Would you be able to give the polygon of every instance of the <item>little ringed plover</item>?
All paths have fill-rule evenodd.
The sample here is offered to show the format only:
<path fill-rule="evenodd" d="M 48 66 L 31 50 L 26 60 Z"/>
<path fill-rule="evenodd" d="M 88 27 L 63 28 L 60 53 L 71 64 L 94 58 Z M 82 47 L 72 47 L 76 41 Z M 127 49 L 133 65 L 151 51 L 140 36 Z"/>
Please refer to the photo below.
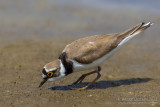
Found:
<path fill-rule="evenodd" d="M 101 75 L 100 72 L 101 69 L 100 64 L 110 57 L 113 53 L 117 51 L 120 47 L 130 39 L 136 35 L 143 31 L 152 25 L 154 23 L 143 23 L 145 22 L 142 23 L 137 25 L 132 28 L 120 33 L 110 34 L 100 35 L 96 35 L 82 38 L 74 41 L 70 44 L 66 45 L 66 46 L 60 55 L 59 58 L 45 65 L 42 71 L 42 74 L 43 80 L 40 84 L 39 87 L 40 87 L 47 81 L 55 81 L 64 77 L 74 72 L 82 71 L 84 70 L 95 69 L 94 71 L 84 74 L 76 81 L 73 84 L 81 83 L 84 79 L 85 77 L 94 73 L 97 73 L 97 77 L 90 83 L 86 86 L 78 89 L 81 89 L 79 90 L 86 89 L 91 85 L 97 80 L 99 79 Z"/>

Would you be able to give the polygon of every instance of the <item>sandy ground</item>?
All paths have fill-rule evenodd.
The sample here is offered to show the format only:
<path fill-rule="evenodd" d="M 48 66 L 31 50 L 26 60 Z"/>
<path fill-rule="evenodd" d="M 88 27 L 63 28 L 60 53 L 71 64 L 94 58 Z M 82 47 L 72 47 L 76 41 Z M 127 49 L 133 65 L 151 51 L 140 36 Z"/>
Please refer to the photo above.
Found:
<path fill-rule="evenodd" d="M 61 80 L 54 82 L 48 82 L 41 88 L 37 88 L 42 79 L 41 74 L 42 67 L 47 63 L 57 58 L 64 46 L 74 40 L 73 38 L 69 38 L 46 40 L 22 40 L 12 43 L 5 45 L 1 45 L 0 50 L 1 59 L 0 62 L 0 76 L 1 80 L 0 89 L 0 105 L 4 107 L 9 107 L 7 106 L 16 107 L 28 106 L 41 107 L 47 106 L 58 107 L 94 107 L 101 106 L 99 107 L 114 106 L 134 106 L 138 105 L 149 106 L 160 106 L 160 76 L 160 61 L 159 50 L 160 46 L 158 42 L 154 44 L 147 44 L 150 40 L 135 43 L 134 41 L 142 40 L 144 37 L 137 37 L 126 45 L 109 60 L 102 64 L 102 72 L 101 70 L 102 77 L 94 84 L 88 89 L 84 91 L 70 90 L 70 88 L 78 88 L 82 87 L 90 82 L 97 75 L 92 75 L 86 78 L 83 83 L 75 85 L 71 85 L 80 75 L 88 71 L 79 72 L 72 74 Z"/>

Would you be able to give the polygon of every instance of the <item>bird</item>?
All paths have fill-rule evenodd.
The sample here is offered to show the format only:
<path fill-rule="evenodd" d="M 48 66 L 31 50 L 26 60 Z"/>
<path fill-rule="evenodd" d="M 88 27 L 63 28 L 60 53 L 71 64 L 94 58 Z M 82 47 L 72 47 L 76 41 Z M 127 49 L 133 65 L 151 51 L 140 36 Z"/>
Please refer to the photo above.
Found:
<path fill-rule="evenodd" d="M 85 90 L 101 77 L 100 70 L 101 72 L 101 68 L 100 65 L 106 60 L 129 40 L 149 27 L 154 24 L 150 22 L 147 23 L 143 22 L 139 24 L 138 24 L 135 26 L 122 32 L 118 33 L 107 34 L 99 35 L 95 35 L 82 38 L 78 39 L 67 45 L 57 59 L 45 65 L 42 71 L 42 75 L 43 79 L 39 86 L 40 87 L 47 81 L 55 81 L 67 76 L 72 73 L 87 70 L 94 70 L 92 71 L 84 74 L 77 79 L 73 84 L 78 84 L 82 82 L 86 77 L 92 74 L 96 73 L 97 75 L 95 79 L 85 86 L 80 88 L 75 88 L 78 90 Z"/>

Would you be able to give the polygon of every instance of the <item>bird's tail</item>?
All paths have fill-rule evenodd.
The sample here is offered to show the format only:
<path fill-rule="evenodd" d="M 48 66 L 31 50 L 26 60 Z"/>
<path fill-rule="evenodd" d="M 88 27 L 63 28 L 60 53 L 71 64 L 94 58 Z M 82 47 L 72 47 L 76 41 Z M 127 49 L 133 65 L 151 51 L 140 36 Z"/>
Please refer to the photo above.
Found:
<path fill-rule="evenodd" d="M 137 25 L 134 27 L 121 33 L 119 37 L 117 38 L 121 38 L 119 40 L 121 41 L 119 45 L 123 44 L 136 35 L 140 33 L 152 25 L 154 24 L 150 22 L 146 23 L 142 22 L 141 24 Z"/>

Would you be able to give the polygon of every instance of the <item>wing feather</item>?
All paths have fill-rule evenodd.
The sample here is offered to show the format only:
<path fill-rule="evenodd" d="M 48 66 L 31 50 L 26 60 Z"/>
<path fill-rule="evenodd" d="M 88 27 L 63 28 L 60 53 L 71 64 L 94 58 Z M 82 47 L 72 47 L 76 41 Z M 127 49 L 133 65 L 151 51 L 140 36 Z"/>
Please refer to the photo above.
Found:
<path fill-rule="evenodd" d="M 91 63 L 101 57 L 105 55 L 112 50 L 117 47 L 120 42 L 129 36 L 133 34 L 137 34 L 141 31 L 145 30 L 147 28 L 151 25 L 151 23 L 147 24 L 143 23 L 137 25 L 132 28 L 121 33 L 112 34 L 104 35 L 99 35 L 91 36 L 79 39 L 66 46 L 63 52 L 66 52 L 68 60 L 72 59 L 77 61 L 78 62 L 83 64 L 87 64 Z"/>

